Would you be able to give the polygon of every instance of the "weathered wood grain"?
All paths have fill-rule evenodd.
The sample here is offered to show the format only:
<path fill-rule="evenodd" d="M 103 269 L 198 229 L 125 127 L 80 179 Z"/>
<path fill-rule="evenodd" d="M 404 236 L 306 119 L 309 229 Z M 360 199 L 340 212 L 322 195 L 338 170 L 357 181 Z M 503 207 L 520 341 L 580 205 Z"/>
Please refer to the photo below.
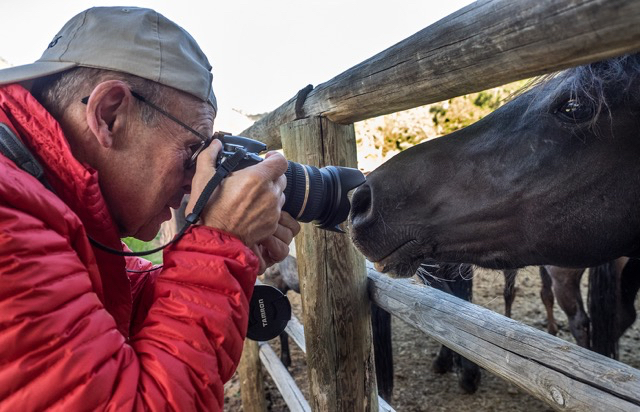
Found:
<path fill-rule="evenodd" d="M 273 350 L 269 344 L 262 342 L 260 344 L 260 357 L 267 371 L 268 371 L 291 412 L 311 412 L 311 407 L 296 384 L 293 378 L 289 373 L 286 367 L 283 365 L 278 356 Z"/>
<path fill-rule="evenodd" d="M 244 345 L 242 356 L 238 368 L 238 373 L 240 384 L 242 404 L 244 412 L 266 412 L 266 406 L 263 381 L 259 353 L 258 342 L 246 339 Z"/>
<path fill-rule="evenodd" d="M 304 342 L 304 327 L 297 318 L 293 315 L 291 315 L 291 319 L 287 325 L 287 327 L 285 330 L 302 351 L 302 352 L 307 353 L 307 347 Z M 378 397 L 378 412 L 395 412 L 395 409 L 379 396 Z"/>
<path fill-rule="evenodd" d="M 640 2 L 623 0 L 480 0 L 471 4 L 318 86 L 309 93 L 302 107 L 305 116 L 323 116 L 337 123 L 346 124 L 435 102 L 501 85 L 506 83 L 640 50 Z M 279 126 L 296 118 L 294 97 L 246 130 L 241 134 L 263 141 L 273 150 L 281 147 Z"/>
<path fill-rule="evenodd" d="M 296 248 L 304 317 L 308 372 L 310 381 L 311 403 L 314 410 L 323 411 L 369 411 L 378 409 L 376 384 L 372 350 L 370 318 L 364 257 L 354 247 L 347 236 L 318 229 L 309 224 L 305 224 L 296 239 Z M 289 159 L 319 167 L 328 164 L 354 166 L 356 162 L 355 132 L 352 125 L 347 126 L 335 124 L 323 118 L 314 117 L 282 125 L 282 131 L 285 154 Z"/>
<path fill-rule="evenodd" d="M 626 365 L 550 335 L 488 310 L 432 288 L 414 284 L 408 279 L 394 280 L 368 267 L 370 293 L 372 300 L 389 312 L 419 329 L 489 371 L 517 385 L 527 392 L 546 402 L 557 410 L 569 411 L 640 411 L 640 371 Z"/>
<path fill-rule="evenodd" d="M 304 327 L 296 317 L 293 314 L 285 330 L 303 352 L 306 353 L 306 345 L 304 339 Z M 384 399 L 379 396 L 378 397 L 379 412 L 395 412 L 392 406 L 387 403 Z"/>

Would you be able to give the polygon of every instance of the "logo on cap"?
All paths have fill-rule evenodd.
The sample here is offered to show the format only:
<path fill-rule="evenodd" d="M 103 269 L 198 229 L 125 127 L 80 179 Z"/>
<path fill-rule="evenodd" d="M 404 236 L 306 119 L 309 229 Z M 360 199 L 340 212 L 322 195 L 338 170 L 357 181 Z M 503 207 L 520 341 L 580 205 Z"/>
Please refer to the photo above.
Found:
<path fill-rule="evenodd" d="M 55 46 L 61 38 L 63 36 L 57 36 L 49 43 L 48 48 L 51 48 Z"/>

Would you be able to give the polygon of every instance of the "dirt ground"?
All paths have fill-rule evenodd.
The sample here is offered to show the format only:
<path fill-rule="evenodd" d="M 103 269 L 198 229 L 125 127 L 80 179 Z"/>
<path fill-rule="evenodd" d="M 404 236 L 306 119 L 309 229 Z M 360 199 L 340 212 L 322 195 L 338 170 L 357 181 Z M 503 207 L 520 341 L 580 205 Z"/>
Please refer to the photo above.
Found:
<path fill-rule="evenodd" d="M 447 411 L 463 412 L 472 411 L 523 411 L 532 412 L 553 410 L 542 402 L 525 393 L 518 388 L 483 370 L 481 385 L 474 395 L 464 394 L 458 386 L 455 373 L 439 375 L 431 371 L 431 363 L 438 351 L 440 344 L 395 317 L 392 320 L 395 383 L 393 398 L 390 403 L 398 412 Z M 544 308 L 539 297 L 540 283 L 537 267 L 520 270 L 517 279 L 517 296 L 513 306 L 513 318 L 541 330 L 546 330 L 546 318 Z M 501 272 L 476 269 L 474 281 L 474 303 L 504 314 L 503 288 L 505 283 Z M 636 322 L 625 334 L 620 341 L 620 361 L 640 369 L 640 322 Z M 307 399 L 309 398 L 304 355 L 292 342 L 292 367 L 289 369 Z M 237 375 L 225 386 L 225 411 L 242 411 Z M 289 411 L 270 378 L 266 375 L 265 380 L 267 402 L 270 411 Z M 557 336 L 573 342 L 565 316 L 556 305 L 554 311 L 560 330 Z M 299 296 L 289 291 L 289 297 L 294 307 L 294 312 L 301 320 Z M 583 298 L 586 303 L 586 274 L 583 278 Z M 270 343 L 279 354 L 279 342 L 275 340 Z M 640 308 L 640 303 L 637 299 L 636 308 Z"/>

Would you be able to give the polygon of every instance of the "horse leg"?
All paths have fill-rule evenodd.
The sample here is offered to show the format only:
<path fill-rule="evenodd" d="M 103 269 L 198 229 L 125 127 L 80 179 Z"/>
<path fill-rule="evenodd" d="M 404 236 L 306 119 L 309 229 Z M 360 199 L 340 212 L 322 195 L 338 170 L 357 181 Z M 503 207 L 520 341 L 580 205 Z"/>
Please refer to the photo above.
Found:
<path fill-rule="evenodd" d="M 511 318 L 512 305 L 514 301 L 516 294 L 515 280 L 518 271 L 517 270 L 504 270 L 503 272 L 505 280 L 505 284 L 503 292 L 505 304 L 505 316 Z"/>
<path fill-rule="evenodd" d="M 453 370 L 453 351 L 444 345 L 441 345 L 438 354 L 432 363 L 432 370 L 438 374 L 443 374 Z M 454 277 L 451 273 L 451 265 L 442 265 L 436 270 L 435 275 L 430 283 L 430 286 L 447 293 L 453 294 L 453 292 L 449 286 L 448 281 L 450 278 Z"/>
<path fill-rule="evenodd" d="M 553 292 L 561 309 L 564 311 L 568 318 L 570 330 L 575 339 L 577 344 L 582 347 L 590 348 L 590 320 L 585 310 L 580 290 L 580 282 L 585 270 L 583 269 L 561 268 L 553 266 L 544 266 L 552 280 L 552 284 Z"/>
<path fill-rule="evenodd" d="M 471 394 L 475 393 L 480 385 L 481 375 L 479 367 L 474 363 L 457 353 L 453 352 L 453 357 L 454 363 L 461 372 L 458 380 L 460 388 L 466 393 Z"/>
<path fill-rule="evenodd" d="M 287 283 L 286 279 L 284 278 L 282 269 L 283 261 L 266 269 L 261 279 L 262 282 L 267 285 L 273 286 L 285 295 L 286 295 L 290 288 Z M 280 335 L 280 361 L 288 368 L 291 364 L 291 358 L 288 338 L 288 334 L 283 331 Z"/>
<path fill-rule="evenodd" d="M 619 302 L 619 314 L 618 337 L 619 339 L 629 327 L 635 322 L 636 318 L 635 302 L 636 296 L 640 287 L 640 259 L 620 258 L 616 260 L 617 271 L 620 275 L 620 286 L 621 298 Z"/>
<path fill-rule="evenodd" d="M 471 265 L 460 264 L 455 265 L 442 265 L 435 274 L 439 277 L 449 280 L 446 284 L 449 293 L 457 297 L 470 302 L 472 301 L 473 276 L 473 271 Z M 464 392 L 469 393 L 475 393 L 480 383 L 481 376 L 479 367 L 474 363 L 443 346 L 436 361 L 443 356 L 442 362 L 447 366 L 446 362 L 452 362 L 446 357 L 452 357 L 453 363 L 457 366 L 460 371 L 458 378 L 459 385 Z M 434 362 L 434 371 L 435 369 L 435 360 Z"/>
<path fill-rule="evenodd" d="M 434 288 L 442 291 L 446 293 L 453 294 L 453 293 L 448 284 L 448 279 L 453 276 L 449 273 L 451 265 L 442 265 L 436 269 L 436 270 L 427 283 L 425 278 L 420 277 L 423 282 Z M 436 357 L 432 362 L 431 366 L 433 371 L 438 374 L 443 374 L 452 371 L 453 367 L 453 351 L 442 344 Z"/>
<path fill-rule="evenodd" d="M 394 382 L 393 354 L 392 349 L 391 324 L 391 317 L 389 313 L 375 304 L 371 302 L 371 316 L 376 376 L 379 395 L 389 403 L 392 397 Z"/>
<path fill-rule="evenodd" d="M 439 352 L 437 356 L 432 363 L 432 369 L 435 373 L 439 374 L 443 374 L 452 370 L 453 368 L 453 351 L 447 347 L 443 345 L 441 345 Z"/>
<path fill-rule="evenodd" d="M 636 294 L 640 288 L 640 260 L 621 257 L 612 262 L 590 269 L 589 291 L 591 315 L 593 326 L 592 342 L 594 351 L 618 359 L 618 341 L 628 327 L 632 325 L 636 318 L 635 301 Z"/>
<path fill-rule="evenodd" d="M 540 294 L 541 299 L 544 305 L 546 310 L 547 320 L 547 327 L 548 333 L 553 335 L 557 335 L 558 329 L 553 312 L 554 302 L 554 295 L 552 289 L 552 280 L 548 272 L 544 266 L 540 266 L 539 270 L 542 283 Z"/>
<path fill-rule="evenodd" d="M 283 331 L 280 335 L 280 358 L 285 367 L 291 367 L 290 346 L 289 348 L 288 334 Z"/>
<path fill-rule="evenodd" d="M 611 261 L 589 269 L 589 307 L 592 327 L 591 340 L 591 347 L 593 351 L 617 360 L 618 354 L 619 318 L 620 284 L 615 261 Z"/>

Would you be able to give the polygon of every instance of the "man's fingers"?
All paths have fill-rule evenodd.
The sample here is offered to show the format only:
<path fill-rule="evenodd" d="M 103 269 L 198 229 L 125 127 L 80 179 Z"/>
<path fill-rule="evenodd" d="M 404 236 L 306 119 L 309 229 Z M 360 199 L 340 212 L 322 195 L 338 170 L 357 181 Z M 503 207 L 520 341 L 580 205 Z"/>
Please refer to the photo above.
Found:
<path fill-rule="evenodd" d="M 289 254 L 289 245 L 278 238 L 274 236 L 270 236 L 261 243 L 264 248 L 268 258 L 270 258 L 274 263 L 279 262 L 285 259 Z"/>
<path fill-rule="evenodd" d="M 301 228 L 300 224 L 288 213 L 283 211 L 280 216 L 279 222 L 279 226 L 283 226 L 291 231 L 293 237 L 295 237 L 299 232 Z"/>
<path fill-rule="evenodd" d="M 259 265 L 258 274 L 263 274 L 267 267 L 272 266 L 271 262 L 266 262 L 264 256 L 263 257 L 264 248 L 260 245 L 255 244 L 257 245 L 252 246 L 251 249 L 259 260 Z"/>
<path fill-rule="evenodd" d="M 278 203 L 278 209 L 281 210 L 284 205 L 286 201 L 286 199 L 284 193 L 281 193 L 280 196 Z"/>
<path fill-rule="evenodd" d="M 287 181 L 286 176 L 282 175 L 281 175 L 276 182 L 276 185 L 280 187 L 279 188 L 283 193 L 287 185 Z"/>
<path fill-rule="evenodd" d="M 204 170 L 208 173 L 215 168 L 216 161 L 218 154 L 222 148 L 222 144 L 218 139 L 214 139 L 208 147 L 199 154 L 196 161 L 196 174 L 200 170 Z"/>
<path fill-rule="evenodd" d="M 214 174 L 217 156 L 222 147 L 220 141 L 214 140 L 197 158 L 195 169 L 195 173 L 192 180 L 191 189 L 191 194 L 189 202 L 187 206 L 186 213 L 190 213 L 208 181 Z"/>
<path fill-rule="evenodd" d="M 272 235 L 260 243 L 265 246 L 269 252 L 269 254 L 275 261 L 279 261 L 285 258 L 289 253 L 289 245 L 292 241 L 293 237 L 300 231 L 300 224 L 287 213 L 283 212 L 281 215 L 279 223 L 273 235 Z"/>
<path fill-rule="evenodd" d="M 222 149 L 222 143 L 221 141 L 217 139 L 213 139 L 209 146 L 203 151 L 212 151 L 212 159 L 216 159 L 219 153 Z"/>
<path fill-rule="evenodd" d="M 288 163 L 284 157 L 284 156 L 279 153 L 275 152 L 269 152 L 263 161 L 256 165 L 255 167 L 260 168 L 267 178 L 272 181 L 276 181 L 287 171 Z"/>
<path fill-rule="evenodd" d="M 273 236 L 286 244 L 290 244 L 294 236 L 292 230 L 280 224 L 278 224 L 277 228 L 273 235 Z"/>

